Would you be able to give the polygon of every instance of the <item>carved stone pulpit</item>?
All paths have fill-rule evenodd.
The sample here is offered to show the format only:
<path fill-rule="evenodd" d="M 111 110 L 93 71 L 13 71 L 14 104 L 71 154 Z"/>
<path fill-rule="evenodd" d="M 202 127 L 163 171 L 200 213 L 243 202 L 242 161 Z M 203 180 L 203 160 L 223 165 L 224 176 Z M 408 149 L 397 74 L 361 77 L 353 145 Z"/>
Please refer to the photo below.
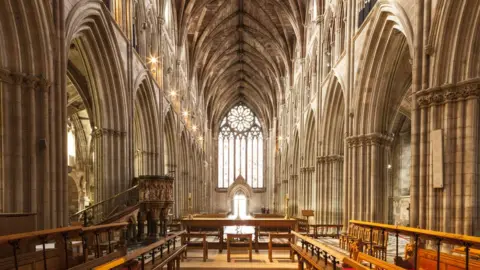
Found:
<path fill-rule="evenodd" d="M 147 231 L 149 237 L 156 238 L 160 235 L 165 236 L 166 234 L 166 219 L 168 214 L 174 203 L 173 191 L 174 179 L 173 177 L 165 175 L 159 176 L 139 176 L 139 199 L 140 203 L 139 224 L 139 235 L 143 235 L 145 233 L 144 226 L 144 222 L 147 221 Z"/>

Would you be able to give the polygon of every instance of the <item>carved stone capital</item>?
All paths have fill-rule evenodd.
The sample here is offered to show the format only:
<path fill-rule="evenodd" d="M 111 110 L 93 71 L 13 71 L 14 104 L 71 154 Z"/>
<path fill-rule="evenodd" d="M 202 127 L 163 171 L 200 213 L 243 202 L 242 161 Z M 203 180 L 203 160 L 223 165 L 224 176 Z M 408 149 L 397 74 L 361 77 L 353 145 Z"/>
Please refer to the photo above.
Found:
<path fill-rule="evenodd" d="M 122 131 L 115 130 L 111 129 L 103 128 L 99 128 L 101 129 L 96 129 L 93 131 L 92 132 L 92 137 L 94 138 L 98 138 L 106 136 L 121 137 L 126 136 L 126 132 Z"/>
<path fill-rule="evenodd" d="M 393 141 L 393 137 L 385 134 L 377 133 L 372 133 L 368 134 L 360 135 L 348 137 L 347 136 L 346 141 L 349 147 L 355 147 L 367 145 L 379 145 L 388 146 Z"/>
<path fill-rule="evenodd" d="M 12 80 L 13 84 L 18 85 L 22 85 L 24 81 L 24 79 L 26 75 L 22 73 L 15 72 L 9 73 Z"/>
<path fill-rule="evenodd" d="M 424 107 L 442 104 L 459 100 L 472 99 L 470 98 L 478 99 L 480 96 L 480 79 L 476 79 L 453 84 L 445 85 L 438 87 L 434 87 L 420 91 L 416 93 L 416 100 L 420 107 Z"/>
<path fill-rule="evenodd" d="M 40 80 L 39 78 L 35 76 L 29 75 L 24 78 L 24 82 L 28 89 L 34 89 L 38 87 L 39 85 Z"/>
<path fill-rule="evenodd" d="M 339 155 L 328 155 L 326 156 L 318 156 L 317 159 L 317 163 L 321 164 L 322 163 L 326 163 L 339 162 L 343 161 L 343 156 Z"/>

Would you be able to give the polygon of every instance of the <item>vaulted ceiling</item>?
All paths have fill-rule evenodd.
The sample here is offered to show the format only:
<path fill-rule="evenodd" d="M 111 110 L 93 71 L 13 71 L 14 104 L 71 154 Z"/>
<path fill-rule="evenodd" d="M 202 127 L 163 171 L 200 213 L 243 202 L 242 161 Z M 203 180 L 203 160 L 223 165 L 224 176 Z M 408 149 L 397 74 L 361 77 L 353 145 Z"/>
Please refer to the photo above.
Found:
<path fill-rule="evenodd" d="M 179 16 L 180 28 L 185 30 L 179 34 L 182 40 L 188 43 L 190 58 L 191 74 L 198 74 L 199 89 L 205 100 L 210 123 L 218 124 L 222 116 L 233 106 L 239 102 L 243 102 L 250 106 L 265 125 L 269 126 L 276 109 L 279 100 L 283 98 L 284 84 L 281 78 L 285 78 L 291 73 L 293 57 L 299 44 L 296 40 L 303 40 L 304 0 L 193 0 L 189 1 L 179 0 L 180 4 Z"/>

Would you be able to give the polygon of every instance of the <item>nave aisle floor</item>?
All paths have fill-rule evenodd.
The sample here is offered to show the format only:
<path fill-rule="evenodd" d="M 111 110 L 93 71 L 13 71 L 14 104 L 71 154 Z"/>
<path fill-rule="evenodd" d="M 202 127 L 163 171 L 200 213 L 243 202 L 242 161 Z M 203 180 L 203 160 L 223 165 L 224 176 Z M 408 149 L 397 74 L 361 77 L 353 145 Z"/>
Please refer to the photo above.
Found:
<path fill-rule="evenodd" d="M 274 251 L 273 256 L 273 263 L 269 262 L 268 257 L 268 251 L 262 250 L 258 253 L 252 252 L 252 262 L 249 262 L 247 253 L 239 251 L 231 254 L 231 262 L 227 262 L 227 254 L 225 249 L 222 253 L 218 253 L 218 250 L 209 250 L 209 259 L 204 263 L 201 257 L 203 253 L 199 250 L 192 250 L 188 252 L 188 258 L 181 262 L 181 269 L 213 269 L 217 270 L 226 269 L 246 269 L 250 270 L 263 269 L 297 269 L 297 261 L 293 262 L 290 261 L 288 252 L 284 251 Z"/>

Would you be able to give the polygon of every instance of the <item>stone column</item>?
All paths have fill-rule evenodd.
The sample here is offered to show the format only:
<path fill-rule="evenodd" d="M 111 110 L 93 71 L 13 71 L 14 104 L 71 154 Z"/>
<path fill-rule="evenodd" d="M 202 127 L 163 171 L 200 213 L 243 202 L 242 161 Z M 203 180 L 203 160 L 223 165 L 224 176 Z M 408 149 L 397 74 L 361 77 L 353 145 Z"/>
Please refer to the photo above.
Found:
<path fill-rule="evenodd" d="M 412 185 L 412 194 L 418 195 L 418 209 L 412 209 L 411 216 L 413 221 L 418 220 L 418 225 L 422 228 L 471 235 L 480 233 L 477 198 L 479 193 L 478 186 L 478 175 L 479 159 L 478 155 L 479 139 L 479 111 L 480 79 L 466 81 L 422 90 L 416 93 L 416 99 L 419 109 L 419 122 L 416 130 L 420 131 L 411 137 L 420 142 L 418 161 L 412 159 L 418 164 L 412 164 L 412 175 L 418 176 L 418 186 Z M 440 179 L 442 187 L 434 185 L 432 165 L 431 133 L 436 130 L 441 130 L 443 137 L 443 153 L 444 159 L 443 164 L 444 172 Z"/>
<path fill-rule="evenodd" d="M 369 134 L 348 137 L 347 142 L 349 146 L 348 157 L 352 165 L 347 172 L 348 181 L 351 187 L 351 192 L 348 192 L 347 205 L 349 212 L 347 219 L 357 219 L 367 221 L 386 223 L 387 221 L 386 195 L 387 165 L 387 160 L 389 148 L 392 138 L 388 136 L 378 133 L 373 133 Z"/>

